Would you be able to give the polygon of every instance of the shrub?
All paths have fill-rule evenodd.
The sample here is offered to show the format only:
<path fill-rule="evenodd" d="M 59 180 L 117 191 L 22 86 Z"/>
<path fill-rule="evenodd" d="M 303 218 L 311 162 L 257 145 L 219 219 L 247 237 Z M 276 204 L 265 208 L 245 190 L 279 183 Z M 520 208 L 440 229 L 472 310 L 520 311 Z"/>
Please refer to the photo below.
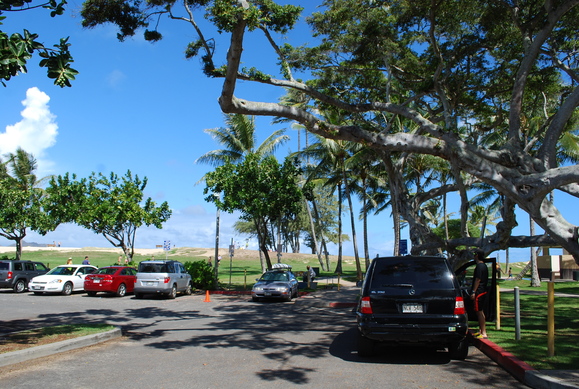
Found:
<path fill-rule="evenodd" d="M 194 288 L 201 289 L 209 289 L 213 286 L 214 282 L 214 274 L 213 269 L 206 261 L 200 260 L 201 261 L 187 262 L 184 263 L 185 268 L 192 278 L 192 284 Z"/>

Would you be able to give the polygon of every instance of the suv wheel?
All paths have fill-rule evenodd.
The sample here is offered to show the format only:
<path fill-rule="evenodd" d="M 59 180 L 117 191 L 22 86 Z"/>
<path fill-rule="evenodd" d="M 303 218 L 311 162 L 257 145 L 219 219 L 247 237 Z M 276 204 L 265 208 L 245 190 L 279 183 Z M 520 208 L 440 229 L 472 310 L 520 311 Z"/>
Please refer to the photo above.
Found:
<path fill-rule="evenodd" d="M 449 354 L 451 359 L 460 360 L 464 360 L 467 358 L 469 349 L 468 351 L 469 344 L 467 339 L 466 338 L 462 340 L 462 341 L 450 343 L 448 347 Z"/>
<path fill-rule="evenodd" d="M 187 287 L 184 292 L 185 295 L 191 295 L 192 293 L 192 287 L 190 282 L 187 286 Z"/>
<path fill-rule="evenodd" d="M 175 299 L 177 294 L 177 290 L 176 285 L 173 285 L 169 294 L 168 293 L 168 298 L 171 299 Z"/>
<path fill-rule="evenodd" d="M 16 293 L 22 293 L 25 291 L 26 287 L 25 281 L 21 279 L 17 280 L 13 287 L 13 291 Z"/>
<path fill-rule="evenodd" d="M 361 357 L 370 357 L 375 356 L 375 342 L 372 340 L 365 337 L 360 333 L 358 333 L 358 355 Z"/>

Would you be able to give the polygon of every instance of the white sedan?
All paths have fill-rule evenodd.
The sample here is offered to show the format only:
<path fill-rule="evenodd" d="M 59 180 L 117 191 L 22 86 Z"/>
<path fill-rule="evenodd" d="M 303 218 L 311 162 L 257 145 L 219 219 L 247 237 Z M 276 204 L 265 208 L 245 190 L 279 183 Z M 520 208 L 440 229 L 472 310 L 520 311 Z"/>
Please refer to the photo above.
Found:
<path fill-rule="evenodd" d="M 64 295 L 69 295 L 74 291 L 84 291 L 84 280 L 87 275 L 96 271 L 97 267 L 89 265 L 61 265 L 52 269 L 46 274 L 32 278 L 28 285 L 30 292 L 31 290 L 34 294 L 51 293 L 61 293 Z"/>

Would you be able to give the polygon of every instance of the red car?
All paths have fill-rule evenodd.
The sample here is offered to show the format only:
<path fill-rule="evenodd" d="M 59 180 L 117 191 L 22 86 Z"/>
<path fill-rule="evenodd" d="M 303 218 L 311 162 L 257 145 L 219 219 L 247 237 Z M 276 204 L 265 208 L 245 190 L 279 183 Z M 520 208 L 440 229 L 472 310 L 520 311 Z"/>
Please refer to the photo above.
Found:
<path fill-rule="evenodd" d="M 99 268 L 96 272 L 86 276 L 84 283 L 84 289 L 88 294 L 90 296 L 95 296 L 99 292 L 114 293 L 117 297 L 122 297 L 129 293 L 133 292 L 137 272 L 135 268 L 124 266 L 110 266 Z"/>

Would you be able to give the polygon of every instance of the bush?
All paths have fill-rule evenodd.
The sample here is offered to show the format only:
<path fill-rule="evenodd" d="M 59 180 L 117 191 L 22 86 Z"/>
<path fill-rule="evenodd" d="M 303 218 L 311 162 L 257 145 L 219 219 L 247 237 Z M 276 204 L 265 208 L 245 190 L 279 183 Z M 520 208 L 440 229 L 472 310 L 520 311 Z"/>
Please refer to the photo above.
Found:
<path fill-rule="evenodd" d="M 201 261 L 189 262 L 184 263 L 185 268 L 192 278 L 192 284 L 194 288 L 201 289 L 210 289 L 214 284 L 214 274 L 213 269 L 206 261 L 200 260 Z"/>

